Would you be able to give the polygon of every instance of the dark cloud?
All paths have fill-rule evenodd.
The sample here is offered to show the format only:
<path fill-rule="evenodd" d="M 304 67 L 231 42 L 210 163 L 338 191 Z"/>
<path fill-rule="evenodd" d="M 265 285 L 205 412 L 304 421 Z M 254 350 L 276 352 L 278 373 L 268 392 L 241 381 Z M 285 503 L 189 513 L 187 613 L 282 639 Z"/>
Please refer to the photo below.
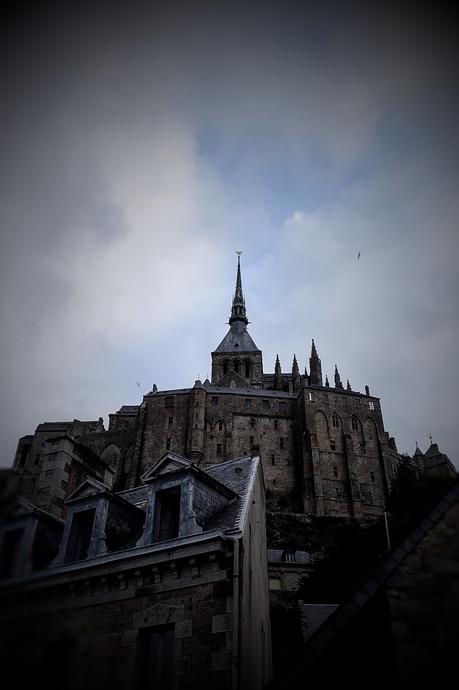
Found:
<path fill-rule="evenodd" d="M 286 369 L 294 352 L 306 363 L 308 341 L 315 336 L 330 374 L 336 360 L 357 389 L 367 383 L 382 399 L 386 422 L 404 451 L 431 432 L 454 460 L 459 454 L 455 431 L 455 398 L 458 330 L 457 231 L 457 54 L 452 17 L 444 9 L 353 3 L 168 3 L 164 3 L 11 5 L 3 14 L 0 151 L 2 374 L 2 464 L 9 465 L 16 439 L 45 419 L 97 417 L 138 398 L 137 385 L 186 386 L 209 370 L 209 353 L 221 338 L 233 283 L 232 249 L 244 248 L 244 277 L 253 332 L 269 369 L 279 349 Z"/>

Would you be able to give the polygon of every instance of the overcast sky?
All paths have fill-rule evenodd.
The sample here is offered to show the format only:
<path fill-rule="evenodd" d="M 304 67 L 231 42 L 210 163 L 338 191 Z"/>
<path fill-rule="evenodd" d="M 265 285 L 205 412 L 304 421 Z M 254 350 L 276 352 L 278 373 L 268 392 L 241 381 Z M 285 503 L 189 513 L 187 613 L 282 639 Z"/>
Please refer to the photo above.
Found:
<path fill-rule="evenodd" d="M 124 404 L 137 404 L 155 382 L 159 389 L 188 387 L 210 375 L 210 353 L 225 335 L 235 279 L 235 249 L 242 250 L 243 283 L 252 337 L 263 352 L 265 372 L 273 371 L 277 352 L 284 372 L 290 370 L 294 352 L 303 370 L 314 338 L 326 373 L 332 381 L 335 362 L 354 389 L 381 397 L 386 429 L 395 437 L 400 451 L 427 450 L 430 433 L 459 468 L 458 403 L 458 85 L 453 18 L 436 10 L 376 10 L 373 3 L 319 2 L 210 3 L 188 2 L 106 4 L 36 3 L 33 10 L 3 15 L 0 148 L 1 310 L 0 465 L 10 466 L 18 438 L 45 421 L 105 418 Z"/>

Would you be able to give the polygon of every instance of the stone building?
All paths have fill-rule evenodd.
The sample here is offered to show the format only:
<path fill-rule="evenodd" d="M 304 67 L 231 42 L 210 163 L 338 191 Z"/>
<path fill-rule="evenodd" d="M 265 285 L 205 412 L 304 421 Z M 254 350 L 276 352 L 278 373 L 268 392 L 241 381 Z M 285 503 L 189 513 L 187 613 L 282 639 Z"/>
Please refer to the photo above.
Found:
<path fill-rule="evenodd" d="M 242 286 L 240 263 L 238 258 L 236 288 L 232 303 L 228 332 L 212 353 L 212 380 L 198 381 L 190 388 L 158 391 L 155 385 L 139 405 L 125 405 L 109 417 L 109 428 L 105 431 L 102 422 L 41 423 L 33 435 L 20 440 L 14 466 L 21 479 L 23 495 L 58 517 L 65 513 L 62 501 L 75 485 L 74 476 L 90 476 L 108 483 L 117 491 L 136 487 L 145 471 L 169 450 L 191 459 L 200 468 L 256 451 L 263 461 L 268 511 L 283 510 L 307 515 L 370 518 L 381 515 L 400 458 L 394 442 L 385 431 L 380 401 L 366 389 L 364 393 L 352 390 L 349 380 L 344 386 L 336 365 L 332 385 L 324 375 L 317 348 L 313 340 L 308 366 L 302 374 L 295 354 L 290 372 L 283 372 L 277 357 L 273 373 L 264 373 L 262 353 L 247 330 L 248 321 Z"/>
<path fill-rule="evenodd" d="M 20 498 L 3 507 L 0 540 L 0 639 L 2 673 L 12 686 L 81 690 L 121 690 L 156 687 L 166 690 L 218 688 L 262 690 L 271 676 L 271 648 L 265 526 L 265 496 L 262 467 L 259 457 L 242 457 L 203 469 L 185 458 L 168 451 L 144 472 L 138 487 L 114 493 L 107 485 L 91 477 L 83 481 L 66 499 L 67 517 L 65 522 Z"/>

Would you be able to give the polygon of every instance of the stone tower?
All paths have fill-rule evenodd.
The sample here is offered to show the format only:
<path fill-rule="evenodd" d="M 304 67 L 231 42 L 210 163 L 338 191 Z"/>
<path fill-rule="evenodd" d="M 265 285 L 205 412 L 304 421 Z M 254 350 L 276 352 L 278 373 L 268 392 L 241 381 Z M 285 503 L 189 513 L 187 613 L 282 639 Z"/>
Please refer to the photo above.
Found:
<path fill-rule="evenodd" d="M 216 349 L 212 354 L 212 385 L 237 388 L 244 387 L 249 387 L 261 388 L 263 384 L 263 374 L 262 353 L 255 344 L 247 329 L 248 322 L 242 286 L 240 263 L 240 255 L 238 254 L 236 285 L 229 321 L 230 329 Z"/>

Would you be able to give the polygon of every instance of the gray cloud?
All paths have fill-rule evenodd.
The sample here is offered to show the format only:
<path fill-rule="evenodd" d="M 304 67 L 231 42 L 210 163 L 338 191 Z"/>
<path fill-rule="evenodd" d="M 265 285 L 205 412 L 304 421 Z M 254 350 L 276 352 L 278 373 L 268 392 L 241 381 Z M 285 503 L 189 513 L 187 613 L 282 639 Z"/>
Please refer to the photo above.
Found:
<path fill-rule="evenodd" d="M 138 379 L 146 392 L 154 380 L 160 387 L 185 386 L 208 373 L 211 352 L 223 335 L 234 278 L 231 254 L 234 248 L 244 248 L 244 280 L 253 333 L 270 369 L 278 350 L 286 369 L 295 351 L 305 364 L 310 338 L 315 337 L 329 374 L 336 360 L 357 389 L 366 383 L 381 397 L 387 425 L 403 450 L 412 450 L 415 438 L 425 445 L 430 431 L 454 460 L 459 458 L 455 429 L 455 400 L 457 345 L 457 63 L 449 18 L 440 14 L 368 8 L 368 4 L 291 4 L 285 7 L 252 3 L 249 7 L 139 3 L 119 8 L 51 5 L 9 18 L 3 49 L 1 153 L 2 329 L 1 464 L 9 465 L 17 438 L 45 419 L 95 418 L 139 399 Z"/>

